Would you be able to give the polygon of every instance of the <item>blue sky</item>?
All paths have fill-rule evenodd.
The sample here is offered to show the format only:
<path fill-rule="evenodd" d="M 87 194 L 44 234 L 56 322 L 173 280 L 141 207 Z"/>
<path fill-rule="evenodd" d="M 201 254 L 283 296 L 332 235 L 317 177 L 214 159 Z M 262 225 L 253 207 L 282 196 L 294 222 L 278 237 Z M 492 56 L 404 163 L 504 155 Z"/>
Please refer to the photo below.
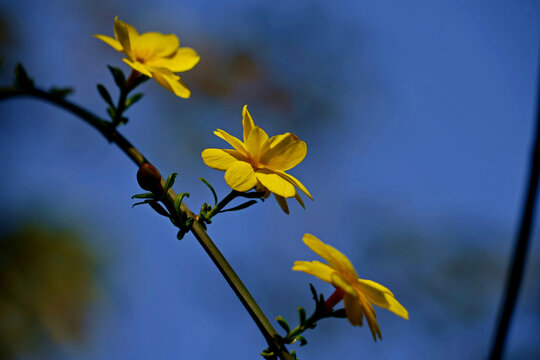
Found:
<path fill-rule="evenodd" d="M 407 322 L 381 309 L 377 312 L 385 340 L 374 344 L 367 328 L 353 328 L 345 321 L 327 320 L 306 336 L 310 344 L 297 350 L 301 359 L 352 358 L 479 358 L 487 354 L 526 181 L 528 156 L 533 135 L 540 23 L 540 6 L 536 1 L 502 2 L 362 1 L 312 2 L 215 1 L 179 2 L 165 0 L 148 2 L 106 1 L 5 1 L 0 1 L 7 37 L 2 45 L 5 61 L 0 73 L 2 84 L 12 81 L 11 67 L 20 60 L 39 85 L 71 85 L 77 90 L 71 99 L 105 117 L 104 106 L 95 89 L 96 81 L 113 88 L 106 64 L 126 69 L 119 54 L 90 35 L 97 33 L 111 35 L 114 15 L 144 31 L 176 32 L 184 45 L 196 48 L 202 63 L 181 77 L 192 87 L 192 99 L 181 101 L 151 81 L 141 86 L 146 97 L 127 113 L 131 121 L 122 131 L 163 173 L 180 172 L 175 190 L 192 194 L 187 203 L 194 211 L 211 196 L 197 179 L 203 175 L 223 197 L 227 192 L 222 173 L 205 167 L 199 156 L 202 149 L 226 145 L 211 133 L 218 127 L 240 136 L 242 106 L 247 103 L 256 123 L 271 134 L 293 132 L 308 144 L 308 157 L 290 172 L 302 181 L 315 197 L 304 209 L 292 204 L 290 216 L 282 214 L 273 199 L 244 211 L 220 215 L 208 230 L 271 319 L 280 314 L 294 323 L 297 306 L 312 307 L 307 283 L 311 281 L 329 296 L 332 287 L 290 270 L 294 260 L 312 260 L 315 256 L 300 242 L 303 233 L 311 232 L 347 254 L 361 276 L 388 285 L 412 315 Z M 264 346 L 264 339 L 195 240 L 189 236 L 179 243 L 171 224 L 146 208 L 131 208 L 130 196 L 139 192 L 132 163 L 87 125 L 53 106 L 30 100 L 1 102 L 0 149 L 8 156 L 0 199 L 4 229 L 29 220 L 78 228 L 103 259 L 101 296 L 89 313 L 85 342 L 50 350 L 50 358 L 82 359 L 211 358 L 220 356 L 253 359 Z M 538 271 L 540 267 L 540 245 L 535 231 L 523 289 L 509 341 L 508 359 L 527 358 L 538 352 L 535 336 L 540 329 Z M 257 70 L 254 78 L 238 81 L 228 65 L 239 55 L 246 56 Z M 225 87 L 216 93 L 207 83 Z"/>

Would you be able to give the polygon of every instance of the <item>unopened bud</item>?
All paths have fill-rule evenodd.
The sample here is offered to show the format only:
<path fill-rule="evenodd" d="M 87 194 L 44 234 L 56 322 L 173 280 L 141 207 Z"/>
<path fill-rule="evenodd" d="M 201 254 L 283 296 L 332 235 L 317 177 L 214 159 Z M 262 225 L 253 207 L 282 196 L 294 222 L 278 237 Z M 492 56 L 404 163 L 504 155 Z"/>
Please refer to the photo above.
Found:
<path fill-rule="evenodd" d="M 152 165 L 148 163 L 144 163 L 139 169 L 137 173 L 137 179 L 138 183 L 142 189 L 149 191 L 155 194 L 159 194 L 163 193 L 163 188 L 161 184 L 162 177 L 158 170 Z"/>

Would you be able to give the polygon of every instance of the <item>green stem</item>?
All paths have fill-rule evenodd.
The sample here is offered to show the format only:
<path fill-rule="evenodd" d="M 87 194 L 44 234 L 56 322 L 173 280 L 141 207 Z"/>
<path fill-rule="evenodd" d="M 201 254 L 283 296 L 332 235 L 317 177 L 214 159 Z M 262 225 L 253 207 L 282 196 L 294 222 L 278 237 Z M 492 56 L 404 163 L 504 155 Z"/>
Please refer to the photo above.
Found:
<path fill-rule="evenodd" d="M 132 70 L 129 77 L 126 81 L 125 85 L 122 87 L 120 87 L 120 93 L 114 119 L 113 120 L 113 124 L 116 126 L 122 123 L 123 114 L 126 109 L 126 103 L 127 97 L 130 91 L 133 90 L 133 85 L 137 77 L 141 74 L 135 70 Z"/>
<path fill-rule="evenodd" d="M 194 222 L 191 231 L 239 298 L 265 338 L 270 348 L 283 360 L 292 360 L 292 357 L 282 343 L 276 339 L 280 337 L 233 269 L 203 228 L 198 222 Z M 111 142 L 116 144 L 138 167 L 149 162 L 144 155 L 140 152 L 108 122 L 75 104 L 37 88 L 29 89 L 0 88 L 0 100 L 16 97 L 28 96 L 48 101 L 73 113 L 92 126 Z M 167 208 L 174 208 L 174 200 L 177 194 L 170 188 L 163 201 Z M 181 209 L 189 217 L 195 218 L 195 214 L 182 202 Z M 163 186 L 166 180 L 161 178 Z"/>

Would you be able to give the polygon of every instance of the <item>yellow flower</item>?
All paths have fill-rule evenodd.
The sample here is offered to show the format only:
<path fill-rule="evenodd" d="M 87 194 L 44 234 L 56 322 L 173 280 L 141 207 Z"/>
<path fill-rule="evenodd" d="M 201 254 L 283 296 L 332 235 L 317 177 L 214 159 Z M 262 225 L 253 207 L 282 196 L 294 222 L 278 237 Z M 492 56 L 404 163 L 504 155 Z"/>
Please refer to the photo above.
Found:
<path fill-rule="evenodd" d="M 311 193 L 296 178 L 284 172 L 299 164 L 305 157 L 307 152 L 307 144 L 291 133 L 287 133 L 269 138 L 265 131 L 255 125 L 246 105 L 243 109 L 243 142 L 237 138 L 220 129 L 214 130 L 215 135 L 228 142 L 235 149 L 205 149 L 202 153 L 203 160 L 207 166 L 219 170 L 225 171 L 225 180 L 232 189 L 241 192 L 246 192 L 254 188 L 261 192 L 274 193 L 276 199 L 285 213 L 289 213 L 286 198 L 295 197 L 303 208 L 304 204 L 295 187 L 299 189 L 312 199 Z"/>
<path fill-rule="evenodd" d="M 182 72 L 192 69 L 198 62 L 200 58 L 198 54 L 193 49 L 186 47 L 179 48 L 179 41 L 176 35 L 172 34 L 163 34 L 156 32 L 150 32 L 139 34 L 134 27 L 122 21 L 115 17 L 114 32 L 115 38 L 103 35 L 93 35 L 103 41 L 118 51 L 122 52 L 128 56 L 122 60 L 136 71 L 154 79 L 162 86 L 176 95 L 183 98 L 189 98 L 190 94 L 190 90 L 175 72 Z"/>
<path fill-rule="evenodd" d="M 328 262 L 328 265 L 317 261 L 295 261 L 292 271 L 302 271 L 315 276 L 322 280 L 332 284 L 338 291 L 340 298 L 336 303 L 344 297 L 346 315 L 351 324 L 362 326 L 364 316 L 365 316 L 375 342 L 378 336 L 382 340 L 381 330 L 376 320 L 376 315 L 372 304 L 384 308 L 408 320 L 408 312 L 395 298 L 391 291 L 382 285 L 370 280 L 359 279 L 354 268 L 346 256 L 333 247 L 324 243 L 311 234 L 305 234 L 303 238 L 304 243 L 312 250 Z"/>

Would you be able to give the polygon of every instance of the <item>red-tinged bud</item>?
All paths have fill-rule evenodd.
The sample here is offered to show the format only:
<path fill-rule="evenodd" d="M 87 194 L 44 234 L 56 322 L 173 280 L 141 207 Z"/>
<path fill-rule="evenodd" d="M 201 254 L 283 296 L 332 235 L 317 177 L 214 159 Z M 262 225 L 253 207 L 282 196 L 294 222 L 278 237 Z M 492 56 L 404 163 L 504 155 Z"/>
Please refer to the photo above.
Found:
<path fill-rule="evenodd" d="M 161 184 L 162 177 L 158 170 L 152 165 L 148 163 L 144 163 L 139 169 L 137 173 L 137 179 L 138 183 L 142 189 L 149 191 L 155 194 L 159 194 L 163 193 L 163 188 Z"/>

